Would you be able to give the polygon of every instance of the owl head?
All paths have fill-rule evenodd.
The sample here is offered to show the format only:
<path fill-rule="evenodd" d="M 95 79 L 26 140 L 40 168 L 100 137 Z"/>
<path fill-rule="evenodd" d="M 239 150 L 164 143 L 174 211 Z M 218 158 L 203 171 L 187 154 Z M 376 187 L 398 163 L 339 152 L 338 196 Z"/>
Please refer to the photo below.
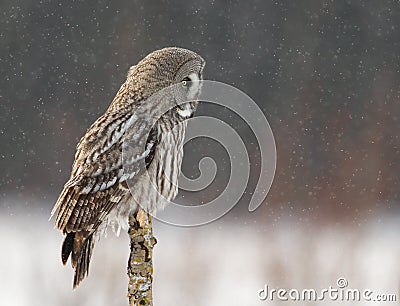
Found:
<path fill-rule="evenodd" d="M 152 98 L 153 103 L 158 100 L 157 95 L 160 96 L 160 103 L 162 103 L 161 96 L 163 101 L 173 101 L 178 115 L 185 118 L 190 117 L 194 112 L 197 102 L 196 100 L 200 92 L 201 86 L 202 74 L 205 63 L 204 59 L 194 52 L 186 49 L 174 47 L 168 47 L 153 52 L 149 54 L 136 65 L 131 67 L 128 74 L 126 83 L 135 94 L 134 100 L 139 100 L 141 101 Z"/>

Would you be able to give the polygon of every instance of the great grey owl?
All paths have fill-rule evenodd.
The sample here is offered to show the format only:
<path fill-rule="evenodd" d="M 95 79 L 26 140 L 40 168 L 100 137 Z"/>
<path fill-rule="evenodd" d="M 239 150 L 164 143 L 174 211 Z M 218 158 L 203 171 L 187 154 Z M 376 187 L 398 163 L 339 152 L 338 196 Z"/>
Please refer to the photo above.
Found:
<path fill-rule="evenodd" d="M 136 65 L 130 68 L 127 77 L 106 112 L 93 123 L 78 143 L 70 178 L 65 185 L 52 211 L 52 215 L 58 210 L 55 225 L 65 236 L 61 253 L 62 262 L 65 265 L 70 255 L 74 274 L 73 288 L 77 286 L 88 273 L 89 264 L 95 242 L 109 225 L 127 231 L 129 214 L 137 212 L 139 205 L 151 212 L 155 212 L 176 196 L 178 191 L 177 182 L 183 155 L 183 144 L 186 125 L 184 121 L 192 116 L 196 108 L 201 85 L 202 73 L 205 62 L 199 55 L 186 49 L 171 47 L 152 52 Z M 127 143 L 136 147 L 135 152 L 122 159 L 124 147 Z M 129 180 L 133 185 L 131 191 L 128 187 Z M 177 99 L 186 101 L 181 105 Z"/>

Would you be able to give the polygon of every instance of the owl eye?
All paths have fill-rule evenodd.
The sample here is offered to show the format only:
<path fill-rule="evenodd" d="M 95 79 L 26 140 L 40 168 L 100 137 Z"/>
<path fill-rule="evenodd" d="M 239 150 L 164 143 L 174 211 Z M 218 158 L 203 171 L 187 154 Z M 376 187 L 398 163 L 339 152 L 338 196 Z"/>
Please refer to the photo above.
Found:
<path fill-rule="evenodd" d="M 182 86 L 186 87 L 191 80 L 189 77 L 185 77 L 181 82 Z"/>

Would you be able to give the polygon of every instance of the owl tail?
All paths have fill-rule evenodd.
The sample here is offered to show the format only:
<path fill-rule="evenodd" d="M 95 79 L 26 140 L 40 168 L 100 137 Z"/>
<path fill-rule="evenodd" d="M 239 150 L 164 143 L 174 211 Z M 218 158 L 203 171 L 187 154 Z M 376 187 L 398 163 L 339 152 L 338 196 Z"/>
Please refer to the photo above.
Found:
<path fill-rule="evenodd" d="M 72 253 L 71 260 L 72 266 L 74 270 L 74 275 L 73 288 L 75 289 L 89 272 L 89 265 L 94 245 L 93 235 L 92 234 L 86 237 L 82 236 L 84 235 L 80 233 L 71 232 L 73 233 L 68 233 L 63 243 L 61 255 L 63 264 L 65 265 L 71 253 Z"/>

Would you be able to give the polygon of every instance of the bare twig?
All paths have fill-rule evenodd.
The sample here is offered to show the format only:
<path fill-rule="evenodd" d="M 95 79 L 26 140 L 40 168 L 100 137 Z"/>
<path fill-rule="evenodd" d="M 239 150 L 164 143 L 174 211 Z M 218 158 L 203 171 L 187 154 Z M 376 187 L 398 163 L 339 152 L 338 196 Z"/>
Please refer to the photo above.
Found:
<path fill-rule="evenodd" d="M 129 217 L 130 254 L 128 265 L 128 272 L 129 282 L 128 291 L 129 305 L 134 306 L 153 305 L 152 292 L 153 269 L 152 260 L 152 254 L 154 246 L 157 242 L 152 233 L 152 217 L 147 213 L 140 209 L 139 209 L 138 213 Z"/>

